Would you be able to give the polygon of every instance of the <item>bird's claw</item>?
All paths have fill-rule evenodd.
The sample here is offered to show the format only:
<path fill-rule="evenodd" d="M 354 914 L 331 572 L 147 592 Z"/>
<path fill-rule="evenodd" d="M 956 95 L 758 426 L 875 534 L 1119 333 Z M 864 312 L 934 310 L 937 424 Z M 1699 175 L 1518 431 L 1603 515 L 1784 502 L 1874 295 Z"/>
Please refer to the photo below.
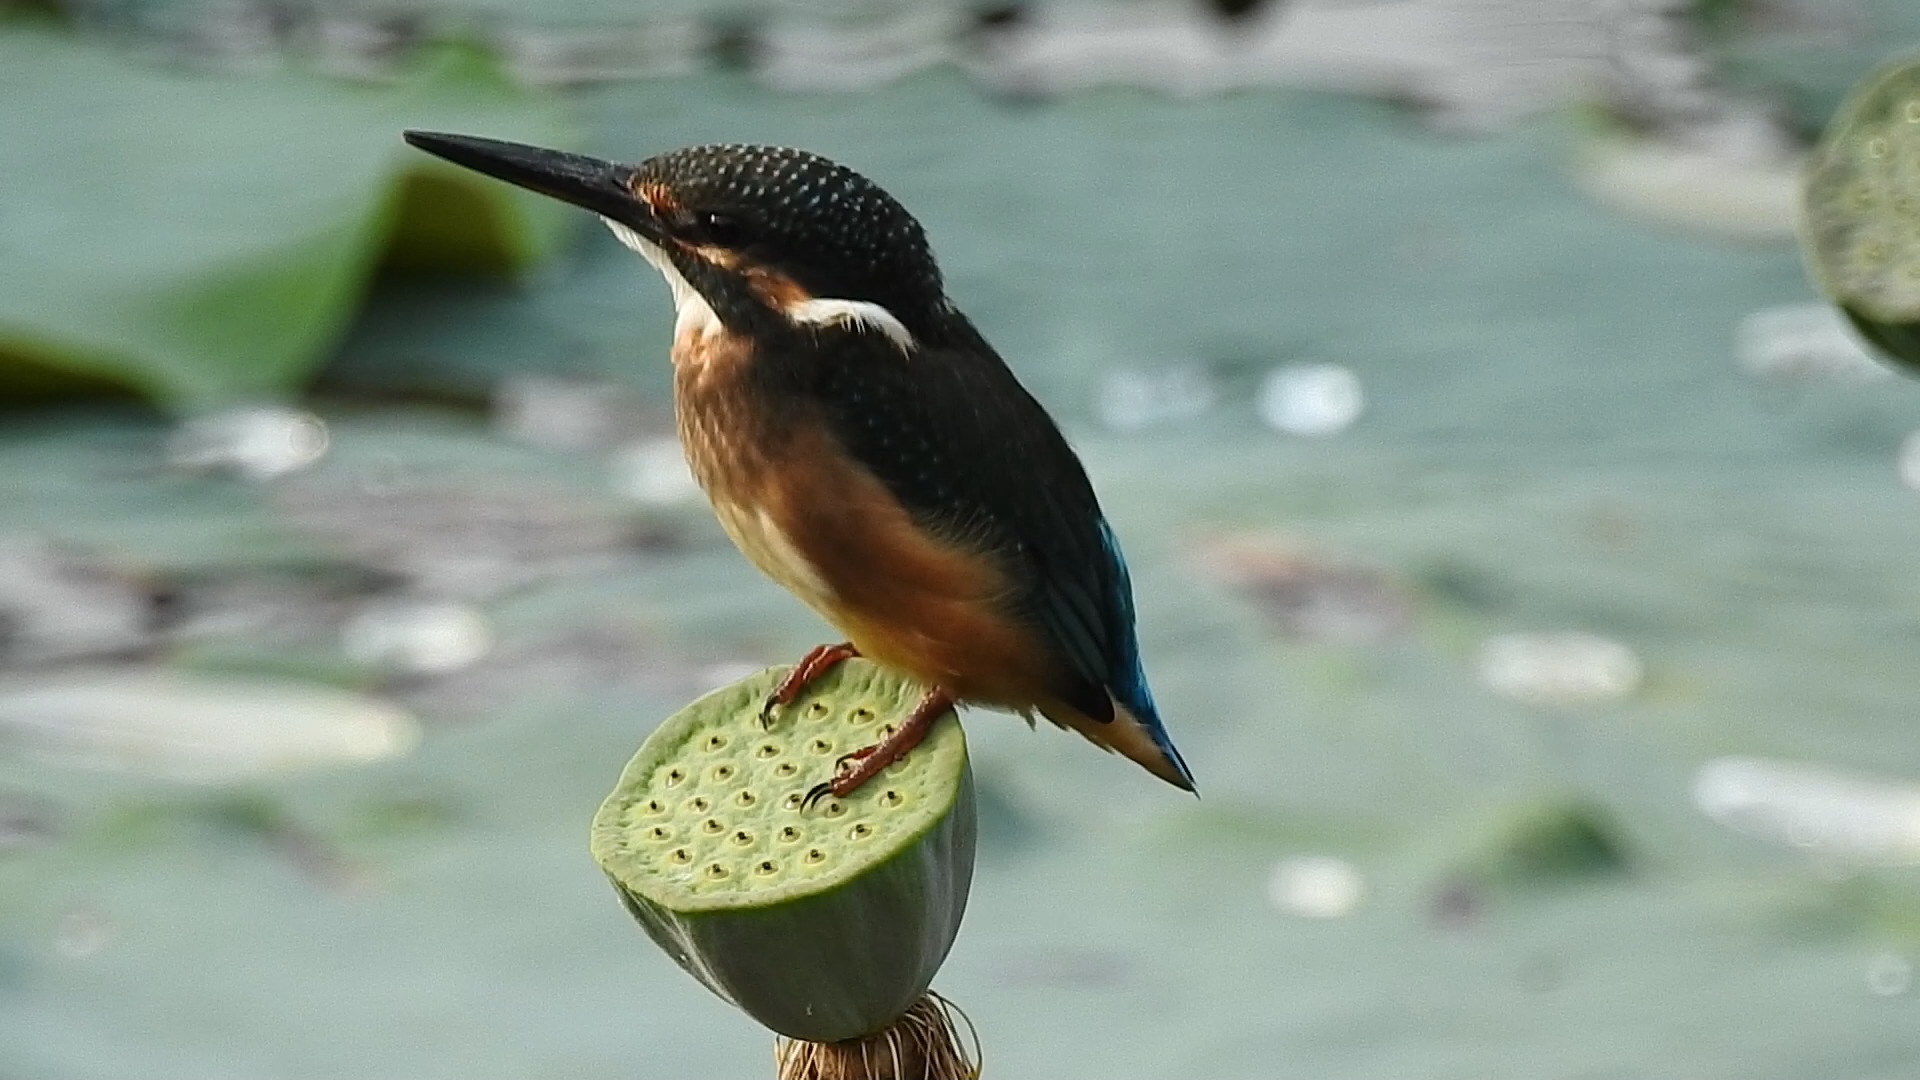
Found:
<path fill-rule="evenodd" d="M 856 771 L 857 763 L 874 753 L 876 748 L 869 746 L 844 754 L 836 760 L 832 779 L 816 785 L 803 796 L 799 807 L 803 813 L 830 797 L 845 797 L 851 793 L 855 786 L 848 783 Z"/>
<path fill-rule="evenodd" d="M 844 775 L 850 771 L 850 766 L 861 761 L 875 753 L 876 747 L 872 746 L 866 746 L 840 756 L 835 762 L 835 773 L 836 777 Z"/>
<path fill-rule="evenodd" d="M 836 645 L 824 645 L 815 647 L 797 664 L 791 668 L 764 700 L 758 719 L 763 730 L 770 730 L 773 726 L 775 709 L 792 704 L 814 682 L 841 661 L 860 655 L 850 644 L 843 643 Z"/>
<path fill-rule="evenodd" d="M 807 792 L 803 797 L 800 804 L 800 812 L 805 813 L 821 802 L 837 794 L 834 781 L 827 781 L 816 785 Z"/>

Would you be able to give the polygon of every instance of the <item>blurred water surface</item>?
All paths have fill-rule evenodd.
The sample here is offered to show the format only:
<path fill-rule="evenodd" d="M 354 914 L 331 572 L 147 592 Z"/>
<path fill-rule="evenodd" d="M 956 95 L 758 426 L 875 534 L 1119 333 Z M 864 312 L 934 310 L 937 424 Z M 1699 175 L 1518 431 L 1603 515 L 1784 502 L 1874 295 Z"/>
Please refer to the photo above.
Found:
<path fill-rule="evenodd" d="M 1791 245 L 1727 242 L 1627 221 L 1580 195 L 1564 118 L 1473 141 L 1436 136 L 1387 106 L 1277 91 L 1184 102 L 1111 89 L 1031 108 L 993 100 L 940 71 L 868 95 L 774 95 L 725 73 L 603 89 L 589 97 L 599 153 L 625 158 L 720 138 L 799 144 L 855 164 L 917 211 L 948 268 L 949 290 L 1069 429 L 1131 554 L 1149 673 L 1204 796 L 1195 802 L 1062 733 L 971 715 L 986 828 L 972 910 L 940 985 L 981 1027 L 990 1075 L 1036 1078 L 1910 1078 L 1920 1057 L 1920 1003 L 1907 989 L 1920 941 L 1920 875 L 1793 829 L 1795 790 L 1741 789 L 1761 828 L 1731 831 L 1695 804 L 1697 773 L 1725 757 L 1772 759 L 1878 785 L 1863 812 L 1896 813 L 1920 773 L 1920 498 L 1902 484 L 1895 456 L 1920 419 L 1920 392 L 1906 381 L 1756 377 L 1737 354 L 1750 315 L 1813 299 Z M 0 426 L 0 533 L 42 538 L 156 608 L 148 645 L 75 652 L 70 667 L 153 664 L 320 680 L 390 696 L 425 726 L 418 749 L 373 765 L 249 773 L 201 787 L 37 757 L 0 714 L 0 1074 L 34 1078 L 757 1076 L 770 1070 L 764 1035 L 691 983 L 633 930 L 585 853 L 586 821 L 640 738 L 686 698 L 752 664 L 789 661 L 826 631 L 734 555 L 697 505 L 623 498 L 618 449 L 664 431 L 668 298 L 652 273 L 585 221 L 563 259 L 523 285 L 383 281 L 328 378 L 359 403 L 321 399 L 325 456 L 266 483 L 166 467 L 164 426 L 126 411 L 53 412 Z M 561 445 L 534 445 L 465 406 L 365 405 L 369 393 L 483 401 L 501 376 L 526 372 L 616 383 L 632 416 Z M 1507 696 L 1480 680 L 1487 642 L 1573 632 L 1634 672 L 1615 694 Z M 1365 410 L 1340 434 L 1302 439 L 1262 422 L 1258 389 L 1275 368 L 1335 363 L 1364 388 Z M 342 644 L 386 616 L 396 587 L 464 628 L 462 663 L 407 675 Z M 1202 372 L 1201 405 L 1117 430 L 1099 407 L 1117 373 Z M 1317 638 L 1299 611 L 1352 604 L 1368 632 Z"/>

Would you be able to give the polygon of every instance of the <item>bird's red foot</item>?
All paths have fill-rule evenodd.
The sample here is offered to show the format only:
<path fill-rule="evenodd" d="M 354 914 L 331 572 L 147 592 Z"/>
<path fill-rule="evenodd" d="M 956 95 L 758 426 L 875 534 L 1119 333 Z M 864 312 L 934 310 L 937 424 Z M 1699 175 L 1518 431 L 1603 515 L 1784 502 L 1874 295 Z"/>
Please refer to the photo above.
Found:
<path fill-rule="evenodd" d="M 829 797 L 846 797 L 920 744 L 940 718 L 953 710 L 956 700 L 944 690 L 933 689 L 926 692 L 905 719 L 878 743 L 854 751 L 839 758 L 833 778 L 810 789 L 801 801 L 802 811 Z"/>
<path fill-rule="evenodd" d="M 858 652 L 849 642 L 832 645 L 821 645 L 813 648 L 794 666 L 765 700 L 759 715 L 760 724 L 763 728 L 771 728 L 773 721 L 773 711 L 776 707 L 789 705 L 811 684 L 840 662 L 859 656 Z"/>

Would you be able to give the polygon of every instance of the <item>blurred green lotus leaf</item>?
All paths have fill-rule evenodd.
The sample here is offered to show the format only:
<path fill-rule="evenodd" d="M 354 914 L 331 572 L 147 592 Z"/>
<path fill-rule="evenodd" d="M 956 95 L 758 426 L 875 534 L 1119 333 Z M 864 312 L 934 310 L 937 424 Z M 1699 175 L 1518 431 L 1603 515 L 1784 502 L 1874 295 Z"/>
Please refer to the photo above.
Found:
<path fill-rule="evenodd" d="M 351 317 L 380 264 L 498 274 L 521 269 L 551 251 L 568 222 L 564 208 L 430 160 L 400 142 L 406 126 L 458 130 L 565 146 L 579 135 L 564 105 L 515 88 L 487 59 L 457 47 L 435 52 L 397 84 L 377 87 L 342 83 L 290 67 L 242 75 L 156 69 L 106 48 L 19 24 L 0 31 L 0 146 L 0 262 L 0 397 L 104 388 L 132 390 L 177 410 L 286 394 L 311 376 Z"/>
<path fill-rule="evenodd" d="M 1828 126 L 1810 162 L 1803 191 L 1802 245 L 1813 279 L 1869 342 L 1910 370 L 1920 366 L 1920 54 L 1910 54 L 1879 69 L 1857 88 Z"/>
<path fill-rule="evenodd" d="M 1620 826 L 1604 808 L 1579 798 L 1562 796 L 1520 801 L 1495 806 L 1475 820 L 1449 856 L 1449 880 L 1487 888 L 1523 889 L 1621 873 L 1631 868 L 1632 858 Z"/>

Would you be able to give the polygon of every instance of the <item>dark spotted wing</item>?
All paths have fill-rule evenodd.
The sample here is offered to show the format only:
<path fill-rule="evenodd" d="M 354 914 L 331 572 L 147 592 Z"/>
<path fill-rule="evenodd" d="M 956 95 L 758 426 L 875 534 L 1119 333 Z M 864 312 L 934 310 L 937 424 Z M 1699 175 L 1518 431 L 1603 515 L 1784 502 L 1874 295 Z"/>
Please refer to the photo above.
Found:
<path fill-rule="evenodd" d="M 1118 556 L 1108 545 L 1101 511 L 1082 466 L 1048 414 L 976 333 L 957 346 L 920 348 L 906 356 L 877 335 L 857 335 L 862 346 L 820 351 L 812 373 L 812 390 L 837 437 L 923 525 L 952 540 L 970 543 L 1000 559 L 1019 589 L 1014 612 L 1052 646 L 1064 683 L 1055 690 L 1063 701 L 1100 722 L 1113 717 L 1107 689 L 1128 678 L 1135 664 L 1130 598 Z"/>

